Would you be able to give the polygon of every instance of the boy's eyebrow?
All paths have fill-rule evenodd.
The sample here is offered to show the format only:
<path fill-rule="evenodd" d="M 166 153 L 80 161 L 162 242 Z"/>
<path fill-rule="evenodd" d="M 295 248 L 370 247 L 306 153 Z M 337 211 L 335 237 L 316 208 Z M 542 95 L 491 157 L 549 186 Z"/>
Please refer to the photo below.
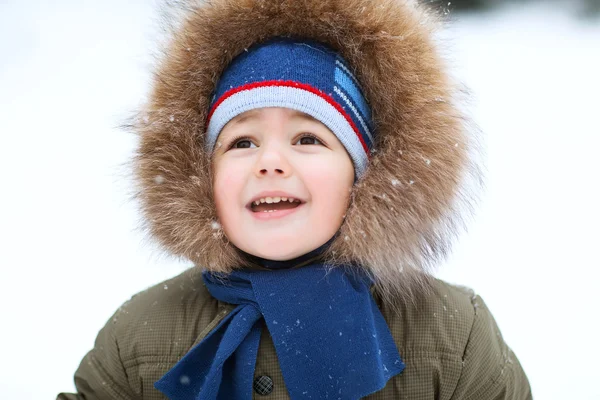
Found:
<path fill-rule="evenodd" d="M 235 125 L 248 120 L 252 119 L 256 117 L 258 113 L 258 110 L 251 110 L 249 111 L 239 115 L 232 120 L 231 122 Z"/>
<path fill-rule="evenodd" d="M 310 115 L 300 111 L 295 111 L 293 117 L 299 117 L 303 119 L 312 120 L 310 121 L 321 122 L 318 120 Z"/>
<path fill-rule="evenodd" d="M 260 112 L 258 108 L 254 110 L 251 110 L 237 116 L 230 122 L 234 125 L 256 118 Z M 313 121 L 319 122 L 318 120 L 310 115 L 300 111 L 293 110 L 293 118 L 298 118 L 307 119 Z"/>

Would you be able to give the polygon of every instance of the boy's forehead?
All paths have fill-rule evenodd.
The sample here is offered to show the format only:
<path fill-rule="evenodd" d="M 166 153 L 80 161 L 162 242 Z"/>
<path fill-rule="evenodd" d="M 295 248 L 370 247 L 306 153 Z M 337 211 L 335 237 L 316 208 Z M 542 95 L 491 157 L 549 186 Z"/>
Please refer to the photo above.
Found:
<path fill-rule="evenodd" d="M 260 118 L 260 116 L 266 112 L 267 108 L 260 108 L 247 111 L 238 115 L 230 121 L 233 124 L 239 124 L 243 122 L 248 122 L 252 120 Z M 303 112 L 291 109 L 286 109 L 289 114 L 290 118 L 297 118 L 309 120 L 318 122 L 319 121 L 310 115 Z"/>

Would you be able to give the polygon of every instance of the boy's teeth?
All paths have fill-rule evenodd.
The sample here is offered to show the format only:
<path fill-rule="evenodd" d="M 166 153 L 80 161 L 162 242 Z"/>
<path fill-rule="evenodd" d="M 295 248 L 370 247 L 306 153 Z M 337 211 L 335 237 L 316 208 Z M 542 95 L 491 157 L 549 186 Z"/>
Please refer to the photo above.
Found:
<path fill-rule="evenodd" d="M 281 201 L 287 201 L 291 203 L 295 201 L 299 202 L 300 201 L 293 198 L 281 197 L 266 197 L 264 198 L 260 198 L 260 199 L 253 202 L 256 206 L 262 203 L 272 204 L 273 203 L 278 203 Z"/>

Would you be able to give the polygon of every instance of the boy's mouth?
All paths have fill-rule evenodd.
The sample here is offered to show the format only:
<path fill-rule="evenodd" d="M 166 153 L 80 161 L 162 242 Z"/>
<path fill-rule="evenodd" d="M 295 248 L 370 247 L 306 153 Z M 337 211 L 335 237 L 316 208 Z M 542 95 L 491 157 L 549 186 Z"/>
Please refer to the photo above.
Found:
<path fill-rule="evenodd" d="M 254 201 L 250 203 L 250 210 L 257 213 L 260 212 L 265 213 L 291 209 L 296 208 L 303 203 L 302 201 L 294 198 L 278 197 L 264 197 Z"/>

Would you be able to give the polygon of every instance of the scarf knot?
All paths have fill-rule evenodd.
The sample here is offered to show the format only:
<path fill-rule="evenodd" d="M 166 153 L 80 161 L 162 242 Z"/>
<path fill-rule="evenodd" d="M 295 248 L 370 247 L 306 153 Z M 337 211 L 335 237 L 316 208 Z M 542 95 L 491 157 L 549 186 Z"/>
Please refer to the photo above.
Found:
<path fill-rule="evenodd" d="M 203 280 L 211 295 L 221 301 L 238 305 L 209 334 L 156 383 L 155 387 L 172 400 L 252 400 L 252 389 L 260 336 L 265 324 L 272 338 L 288 393 L 292 399 L 312 398 L 359 399 L 382 389 L 390 378 L 402 372 L 404 365 L 387 324 L 369 290 L 371 281 L 363 272 L 346 266 L 328 267 L 322 264 L 314 264 L 300 268 L 265 271 L 236 271 L 226 276 L 214 273 L 203 272 Z"/>

